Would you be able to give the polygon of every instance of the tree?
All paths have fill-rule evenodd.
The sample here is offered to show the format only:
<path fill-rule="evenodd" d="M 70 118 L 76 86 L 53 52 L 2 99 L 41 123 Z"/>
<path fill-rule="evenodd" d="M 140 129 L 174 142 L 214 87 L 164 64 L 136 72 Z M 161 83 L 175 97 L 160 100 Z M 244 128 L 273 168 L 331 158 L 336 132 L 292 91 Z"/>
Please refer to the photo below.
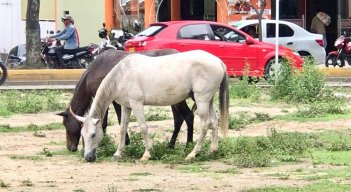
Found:
<path fill-rule="evenodd" d="M 40 56 L 41 46 L 40 35 L 39 14 L 40 4 L 40 0 L 28 0 L 27 4 L 26 21 L 26 61 L 25 66 L 28 68 L 42 68 L 45 66 L 44 65 L 41 61 Z"/>
<path fill-rule="evenodd" d="M 266 0 L 241 0 L 242 2 L 243 3 L 248 6 L 254 10 L 257 16 L 258 22 L 259 20 L 259 26 L 258 24 L 259 30 L 259 41 L 262 41 L 262 21 L 264 10 L 266 6 Z M 256 6 L 254 6 L 254 2 L 257 2 L 258 5 Z"/>

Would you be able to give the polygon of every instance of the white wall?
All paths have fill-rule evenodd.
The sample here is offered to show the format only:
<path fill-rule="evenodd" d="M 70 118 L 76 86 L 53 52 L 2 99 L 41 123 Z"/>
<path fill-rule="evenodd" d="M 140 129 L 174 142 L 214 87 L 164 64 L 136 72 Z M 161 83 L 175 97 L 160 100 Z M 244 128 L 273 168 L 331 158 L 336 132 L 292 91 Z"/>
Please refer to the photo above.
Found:
<path fill-rule="evenodd" d="M 0 53 L 8 53 L 11 48 L 19 44 L 25 44 L 25 22 L 21 18 L 21 0 L 0 0 Z M 55 23 L 50 21 L 40 21 L 41 33 L 41 37 L 46 37 L 46 30 L 53 30 Z"/>

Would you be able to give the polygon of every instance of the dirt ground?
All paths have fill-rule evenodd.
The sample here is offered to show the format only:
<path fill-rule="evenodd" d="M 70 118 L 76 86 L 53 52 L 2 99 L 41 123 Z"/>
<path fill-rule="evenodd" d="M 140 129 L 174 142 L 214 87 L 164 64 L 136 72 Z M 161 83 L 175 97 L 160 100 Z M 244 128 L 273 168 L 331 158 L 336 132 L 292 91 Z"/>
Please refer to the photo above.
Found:
<path fill-rule="evenodd" d="M 204 163 L 205 172 L 184 171 L 187 165 L 173 165 L 146 163 L 137 162 L 132 164 L 113 162 L 87 163 L 83 159 L 79 160 L 75 156 L 65 155 L 55 155 L 51 157 L 46 157 L 38 154 L 46 147 L 51 151 L 65 151 L 65 130 L 55 130 L 53 131 L 43 131 L 47 137 L 35 137 L 32 132 L 8 133 L 0 133 L 0 179 L 10 187 L 1 187 L 0 191 L 172 191 L 176 192 L 191 191 L 226 191 L 230 192 L 259 187 L 279 185 L 280 186 L 302 186 L 310 182 L 295 176 L 284 179 L 275 175 L 279 175 L 299 169 L 306 170 L 321 170 L 331 168 L 327 166 L 315 166 L 308 162 L 291 165 L 285 165 L 268 168 L 240 169 L 238 174 L 217 172 L 227 170 L 235 167 L 219 162 Z M 351 129 L 351 120 L 336 120 L 327 122 L 306 122 L 302 123 L 292 122 L 282 122 L 272 121 L 251 125 L 240 131 L 230 131 L 230 136 L 246 135 L 250 136 L 259 135 L 266 135 L 269 128 L 274 128 L 281 131 L 299 131 L 306 132 L 330 129 Z M 31 123 L 41 125 L 56 122 L 61 122 L 62 118 L 52 113 L 29 115 L 17 115 L 6 118 L 0 117 L 0 124 L 8 124 L 12 126 L 24 126 Z M 171 136 L 172 119 L 160 122 L 149 122 L 151 132 L 162 133 L 165 140 Z M 268 113 L 272 116 L 283 113 L 281 108 L 245 107 L 231 108 L 231 111 L 251 111 Z M 108 127 L 108 133 L 117 139 L 117 127 Z M 186 132 L 185 126 L 180 133 L 180 140 L 185 142 Z M 42 158 L 36 160 L 25 158 L 21 159 L 12 157 L 30 157 L 37 156 Z M 136 123 L 131 123 L 131 129 L 137 129 Z M 199 124 L 196 116 L 195 127 Z"/>

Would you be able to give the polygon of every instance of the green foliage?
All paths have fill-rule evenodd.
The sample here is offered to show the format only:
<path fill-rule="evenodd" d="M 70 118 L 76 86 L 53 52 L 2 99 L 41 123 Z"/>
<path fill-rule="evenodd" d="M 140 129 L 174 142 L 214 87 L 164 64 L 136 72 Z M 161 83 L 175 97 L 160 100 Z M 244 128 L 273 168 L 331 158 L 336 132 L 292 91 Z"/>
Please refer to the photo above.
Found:
<path fill-rule="evenodd" d="M 287 98 L 291 92 L 291 87 L 292 75 L 293 71 L 292 67 L 287 60 L 282 60 L 280 63 L 280 65 L 277 74 L 275 74 L 274 79 L 271 80 L 273 84 L 272 88 L 270 90 L 270 95 L 272 100 L 287 100 Z"/>
<path fill-rule="evenodd" d="M 106 159 L 111 159 L 112 155 L 116 152 L 116 147 L 115 142 L 114 142 L 112 137 L 106 134 L 103 137 L 102 141 L 99 146 L 96 153 L 98 160 Z"/>
<path fill-rule="evenodd" d="M 243 77 L 234 85 L 229 87 L 229 94 L 232 99 L 239 99 L 237 98 L 244 99 L 249 99 L 256 102 L 258 101 L 261 95 L 261 92 L 257 85 L 254 83 L 256 79 L 253 78 L 255 77 L 249 77 L 248 75 L 249 67 L 250 66 L 246 65 Z"/>
<path fill-rule="evenodd" d="M 3 132 L 16 132 L 31 131 L 36 132 L 34 131 L 49 130 L 62 129 L 63 127 L 62 123 L 51 123 L 49 124 L 40 126 L 33 124 L 29 124 L 28 126 L 22 127 L 11 127 L 11 126 L 6 124 L 4 125 L 0 125 L 0 133 Z"/>
<path fill-rule="evenodd" d="M 350 190 L 351 186 L 351 184 L 345 184 L 326 180 L 325 181 L 314 183 L 309 184 L 301 187 L 286 187 L 274 186 L 261 188 L 253 189 L 243 190 L 243 192 L 298 192 L 296 191 L 303 192 L 317 192 L 315 191 L 322 192 L 346 192 Z"/>
<path fill-rule="evenodd" d="M 325 78 L 323 73 L 318 70 L 315 66 L 316 66 L 315 62 L 312 62 L 314 61 L 309 59 L 304 63 L 302 71 L 297 71 L 292 78 L 291 85 L 291 92 L 288 99 L 294 102 L 307 103 L 311 103 L 317 101 L 321 99 L 320 97 L 324 94 L 325 88 Z"/>
<path fill-rule="evenodd" d="M 62 91 L 54 91 L 50 90 L 38 91 L 37 90 L 27 91 L 12 90 L 10 91 L 2 91 L 0 98 L 0 106 L 6 107 L 0 113 L 7 115 L 11 113 L 35 113 L 49 111 L 56 111 L 65 109 L 66 104 L 60 102 L 59 100 L 62 95 Z"/>
<path fill-rule="evenodd" d="M 292 70 L 292 67 L 286 62 L 282 62 L 279 72 L 275 80 L 275 84 L 273 86 L 270 91 L 270 96 L 272 100 L 281 100 L 292 103 L 299 104 L 303 103 L 307 105 L 299 109 L 299 115 L 303 117 L 314 117 L 323 116 L 327 114 L 338 114 L 345 113 L 346 109 L 345 108 L 346 99 L 335 96 L 335 92 L 325 87 L 325 79 L 324 74 L 317 69 L 314 60 L 307 58 L 304 63 L 302 71 Z"/>
<path fill-rule="evenodd" d="M 33 182 L 28 179 L 24 180 L 21 181 L 22 184 L 20 185 L 25 186 L 32 186 L 35 184 L 31 183 Z"/>
<path fill-rule="evenodd" d="M 248 114 L 248 113 L 243 112 L 239 112 L 235 114 L 231 114 L 229 118 L 229 129 L 238 130 L 242 129 L 243 128 L 247 125 L 253 123 L 257 123 L 272 120 L 273 118 L 268 115 L 270 114 L 262 113 L 254 113 L 254 115 L 253 117 Z"/>
<path fill-rule="evenodd" d="M 170 118 L 168 114 L 168 111 L 160 107 L 149 107 L 145 114 L 145 120 L 148 121 L 162 121 Z M 132 122 L 136 122 L 137 121 L 136 117 L 132 114 L 130 118 L 131 123 Z"/>
<path fill-rule="evenodd" d="M 10 187 L 10 185 L 6 183 L 2 180 L 0 178 L 0 188 L 5 188 Z"/>

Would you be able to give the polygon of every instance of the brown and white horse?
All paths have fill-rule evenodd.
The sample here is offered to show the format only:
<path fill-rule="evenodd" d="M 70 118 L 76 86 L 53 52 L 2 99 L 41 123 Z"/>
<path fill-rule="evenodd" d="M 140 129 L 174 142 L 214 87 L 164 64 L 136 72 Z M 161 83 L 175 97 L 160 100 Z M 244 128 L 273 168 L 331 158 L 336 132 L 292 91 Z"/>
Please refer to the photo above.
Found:
<path fill-rule="evenodd" d="M 229 103 L 228 82 L 227 78 L 226 67 L 222 61 L 217 57 L 207 52 L 199 50 L 194 50 L 165 56 L 153 57 L 137 54 L 132 54 L 127 56 L 118 63 L 107 75 L 100 84 L 88 114 L 85 117 L 74 115 L 79 121 L 83 122 L 83 127 L 81 131 L 85 144 L 84 158 L 88 161 L 94 161 L 96 158 L 96 151 L 103 137 L 103 133 L 100 120 L 103 119 L 106 110 L 110 103 L 114 100 L 122 106 L 122 114 L 119 146 L 113 158 L 117 159 L 121 157 L 125 146 L 125 137 L 132 109 L 137 119 L 142 132 L 145 146 L 145 151 L 140 161 L 149 160 L 152 146 L 149 136 L 144 114 L 144 105 L 158 106 L 173 105 L 193 96 L 197 106 L 197 110 L 200 120 L 201 131 L 195 147 L 186 159 L 191 160 L 199 153 L 204 142 L 205 137 L 209 128 L 212 128 L 211 141 L 211 152 L 218 151 L 218 119 L 215 112 L 213 104 L 214 95 L 219 87 L 220 118 L 221 128 L 224 135 L 226 135 L 228 129 Z"/>

